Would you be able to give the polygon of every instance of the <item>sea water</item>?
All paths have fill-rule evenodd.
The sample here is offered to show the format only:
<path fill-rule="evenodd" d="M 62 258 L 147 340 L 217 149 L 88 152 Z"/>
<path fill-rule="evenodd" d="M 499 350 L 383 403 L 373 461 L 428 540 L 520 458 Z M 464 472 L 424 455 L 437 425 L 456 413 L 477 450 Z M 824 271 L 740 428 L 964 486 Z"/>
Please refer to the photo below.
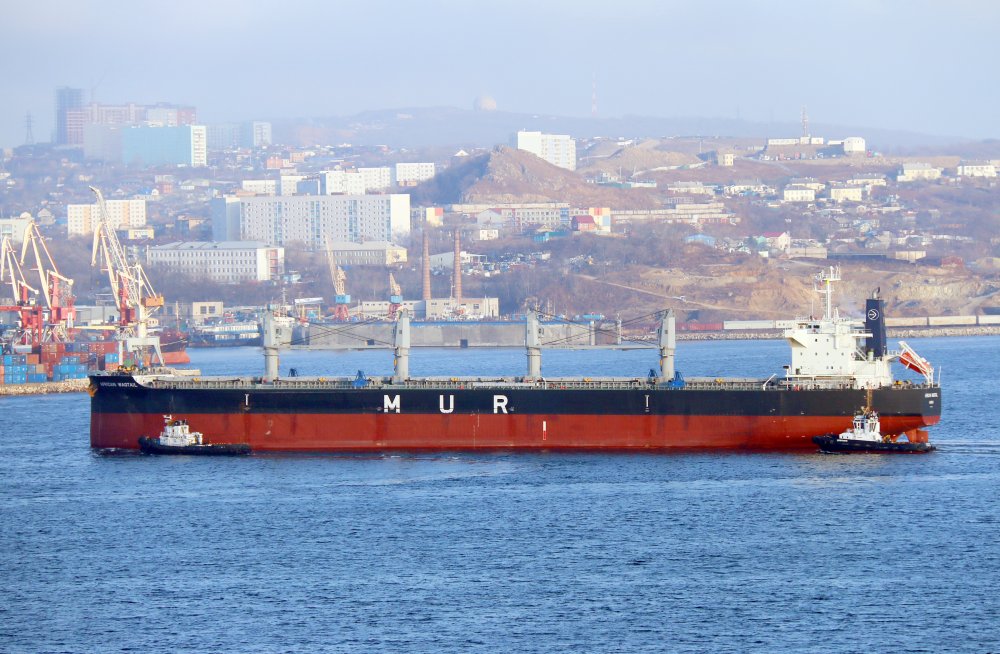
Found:
<path fill-rule="evenodd" d="M 930 433 L 940 451 L 922 456 L 698 453 L 670 454 L 466 453 L 359 455 L 257 455 L 245 458 L 106 456 L 89 450 L 86 394 L 0 398 L 0 652 L 774 652 L 1000 652 L 1000 364 L 1000 337 L 912 339 L 910 344 L 942 370 L 944 418 Z M 689 376 L 771 376 L 788 360 L 787 346 L 779 341 L 679 343 L 676 367 Z M 527 363 L 522 350 L 412 350 L 412 375 L 522 375 Z M 545 376 L 644 376 L 658 364 L 655 351 L 546 351 L 542 357 Z M 387 352 L 293 352 L 282 355 L 282 373 L 294 366 L 301 375 L 390 374 L 393 357 Z M 193 364 L 208 374 L 256 374 L 263 368 L 259 349 L 191 350 Z"/>

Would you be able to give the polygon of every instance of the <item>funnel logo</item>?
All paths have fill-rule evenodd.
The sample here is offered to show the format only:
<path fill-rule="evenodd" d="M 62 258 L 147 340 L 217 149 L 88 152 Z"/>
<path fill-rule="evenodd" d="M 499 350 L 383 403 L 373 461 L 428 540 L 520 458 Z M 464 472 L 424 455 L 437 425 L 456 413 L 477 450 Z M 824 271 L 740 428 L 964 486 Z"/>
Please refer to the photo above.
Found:
<path fill-rule="evenodd" d="M 874 321 L 878 319 L 880 314 L 878 310 L 873 308 L 867 312 L 867 316 L 869 320 Z"/>

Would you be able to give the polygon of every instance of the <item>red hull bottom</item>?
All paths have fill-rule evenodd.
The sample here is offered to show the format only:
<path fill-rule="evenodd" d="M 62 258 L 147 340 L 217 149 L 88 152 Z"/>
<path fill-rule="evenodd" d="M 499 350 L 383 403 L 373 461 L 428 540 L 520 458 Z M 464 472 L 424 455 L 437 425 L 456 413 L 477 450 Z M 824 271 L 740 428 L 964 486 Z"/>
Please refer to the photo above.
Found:
<path fill-rule="evenodd" d="M 850 423 L 850 418 L 831 416 L 790 416 L 781 418 L 757 416 L 711 416 L 489 415 L 367 414 L 351 415 L 281 414 L 185 414 L 193 429 L 203 432 L 206 443 L 247 443 L 255 451 L 321 451 L 450 450 L 638 450 L 699 449 L 816 451 L 812 436 L 843 431 Z M 138 437 L 158 434 L 163 424 L 162 414 L 94 413 L 91 422 L 91 447 L 138 449 Z M 882 427 L 888 433 L 901 433 L 939 422 L 938 416 L 882 417 Z"/>
<path fill-rule="evenodd" d="M 174 351 L 163 351 L 162 353 L 164 365 L 172 365 L 187 364 L 191 362 L 190 357 L 185 349 Z"/>

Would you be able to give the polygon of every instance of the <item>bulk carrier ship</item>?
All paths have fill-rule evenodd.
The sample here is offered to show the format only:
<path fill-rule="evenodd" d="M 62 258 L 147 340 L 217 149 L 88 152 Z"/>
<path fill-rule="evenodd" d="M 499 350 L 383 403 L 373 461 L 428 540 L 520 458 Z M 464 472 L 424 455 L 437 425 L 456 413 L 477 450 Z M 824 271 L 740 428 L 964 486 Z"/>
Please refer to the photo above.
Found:
<path fill-rule="evenodd" d="M 394 337 L 395 365 L 392 377 L 307 378 L 278 376 L 278 347 L 292 323 L 267 312 L 264 331 L 265 375 L 257 377 L 189 377 L 166 370 L 91 375 L 91 445 L 95 448 L 138 449 L 139 437 L 159 432 L 165 414 L 183 418 L 204 434 L 205 443 L 245 443 L 255 451 L 356 451 L 513 449 L 524 450 L 664 450 L 676 448 L 713 448 L 759 450 L 816 450 L 811 437 L 845 430 L 860 410 L 878 411 L 884 433 L 916 442 L 927 441 L 926 427 L 940 422 L 942 392 L 931 365 L 901 341 L 902 352 L 887 351 L 882 299 L 868 299 L 864 322 L 840 317 L 832 305 L 833 284 L 840 275 L 833 269 L 820 276 L 826 307 L 823 319 L 799 319 L 784 335 L 792 349 L 791 363 L 767 379 L 684 378 L 673 369 L 676 344 L 673 311 L 664 313 L 658 332 L 659 370 L 652 369 L 648 378 L 550 378 L 541 376 L 542 329 L 534 312 L 526 319 L 527 375 L 507 378 L 411 378 L 409 372 L 409 320 L 404 311 L 397 319 Z M 921 373 L 923 382 L 895 381 L 889 367 L 895 361 Z"/>

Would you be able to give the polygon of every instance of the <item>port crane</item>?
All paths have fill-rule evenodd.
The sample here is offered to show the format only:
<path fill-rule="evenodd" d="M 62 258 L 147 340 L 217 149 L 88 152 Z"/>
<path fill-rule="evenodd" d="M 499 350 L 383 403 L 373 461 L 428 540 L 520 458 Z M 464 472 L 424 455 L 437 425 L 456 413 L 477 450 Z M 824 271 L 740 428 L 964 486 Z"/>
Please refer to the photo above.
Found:
<path fill-rule="evenodd" d="M 22 269 L 26 271 L 30 253 L 34 265 L 30 269 L 38 274 L 40 293 L 44 299 L 48 317 L 44 340 L 61 342 L 70 340 L 69 330 L 73 329 L 76 315 L 74 304 L 75 298 L 72 291 L 73 280 L 61 274 L 36 224 L 32 221 L 27 227 L 22 245 L 21 258 Z"/>
<path fill-rule="evenodd" d="M 35 223 L 30 222 L 25 232 L 19 257 L 10 238 L 6 236 L 0 242 L 0 286 L 10 286 L 12 305 L 0 306 L 0 310 L 18 313 L 20 325 L 17 332 L 10 345 L 32 347 L 45 342 L 63 342 L 69 339 L 68 330 L 72 329 L 76 313 L 73 305 L 72 280 L 60 274 Z M 38 288 L 33 287 L 28 280 L 32 271 L 38 274 Z M 39 302 L 39 296 L 44 300 L 44 304 Z M 33 256 L 33 260 L 29 260 L 29 254 Z"/>
<path fill-rule="evenodd" d="M 98 266 L 107 273 L 119 315 L 116 338 L 123 342 L 126 350 L 143 355 L 151 350 L 162 365 L 163 359 L 158 338 L 148 333 L 151 315 L 165 304 L 163 297 L 155 292 L 150 281 L 140 263 L 130 263 L 114 229 L 110 222 L 104 197 L 98 188 L 90 187 L 97 197 L 98 213 L 98 223 L 94 233 L 91 266 Z"/>
<path fill-rule="evenodd" d="M 338 321 L 347 322 L 349 319 L 349 306 L 351 301 L 351 297 L 346 290 L 346 274 L 342 268 L 338 265 L 328 239 L 326 242 L 326 257 L 334 289 L 334 319 Z"/>
<path fill-rule="evenodd" d="M 0 306 L 0 311 L 17 312 L 19 319 L 19 328 L 10 342 L 10 346 L 30 346 L 43 340 L 44 318 L 42 307 L 35 302 L 37 290 L 29 285 L 25 277 L 18 257 L 9 237 L 5 235 L 0 242 L 0 284 L 11 287 L 11 304 Z"/>
<path fill-rule="evenodd" d="M 400 285 L 396 281 L 391 271 L 389 274 L 389 301 L 388 318 L 391 322 L 395 320 L 402 304 L 402 293 Z"/>

